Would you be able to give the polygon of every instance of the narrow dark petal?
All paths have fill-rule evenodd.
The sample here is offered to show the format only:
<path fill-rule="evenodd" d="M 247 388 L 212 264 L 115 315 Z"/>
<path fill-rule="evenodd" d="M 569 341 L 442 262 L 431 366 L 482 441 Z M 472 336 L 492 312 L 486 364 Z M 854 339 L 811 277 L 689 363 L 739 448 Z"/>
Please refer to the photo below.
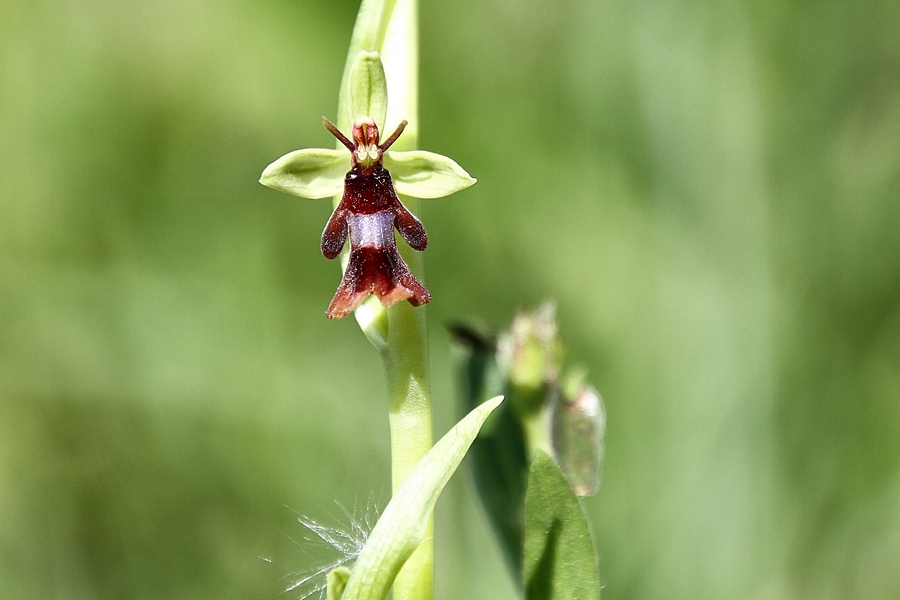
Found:
<path fill-rule="evenodd" d="M 422 251 L 426 249 L 428 241 L 425 229 L 421 222 L 398 201 L 396 213 L 395 224 L 402 238 L 406 241 L 409 246 L 418 251 Z"/>
<path fill-rule="evenodd" d="M 324 256 L 329 259 L 333 259 L 341 252 L 348 234 L 348 227 L 346 210 L 339 206 L 332 214 L 323 232 L 321 243 L 321 249 Z"/>
<path fill-rule="evenodd" d="M 386 151 L 399 137 L 408 124 L 407 120 L 403 120 L 398 126 L 392 134 L 379 146 L 382 151 Z"/>
<path fill-rule="evenodd" d="M 352 153 L 355 151 L 355 146 L 351 140 L 338 129 L 336 125 L 323 116 L 323 123 L 326 129 L 333 135 Z"/>

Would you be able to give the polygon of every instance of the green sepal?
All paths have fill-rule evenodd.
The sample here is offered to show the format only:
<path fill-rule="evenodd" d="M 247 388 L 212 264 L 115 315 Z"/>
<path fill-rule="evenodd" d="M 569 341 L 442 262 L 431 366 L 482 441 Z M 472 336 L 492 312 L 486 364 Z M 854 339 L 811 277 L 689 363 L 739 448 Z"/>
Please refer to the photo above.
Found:
<path fill-rule="evenodd" d="M 378 52 L 360 51 L 355 58 L 351 67 L 349 78 L 347 102 L 349 121 L 351 125 L 359 117 L 367 116 L 374 119 L 379 128 L 384 129 L 387 110 L 387 83 L 383 65 Z"/>
<path fill-rule="evenodd" d="M 326 577 L 327 585 L 327 600 L 341 600 L 342 596 L 351 573 L 351 570 L 345 566 L 341 566 L 329 572 Z"/>
<path fill-rule="evenodd" d="M 342 194 L 345 175 L 350 169 L 350 154 L 345 150 L 335 150 L 315 148 L 307 148 L 288 153 L 270 164 L 262 173 L 260 183 L 268 187 L 304 198 L 317 199 Z"/>
<path fill-rule="evenodd" d="M 446 156 L 426 151 L 416 150 L 412 151 L 389 151 L 384 154 L 383 165 L 391 174 L 397 193 L 419 198 L 437 198 L 449 195 L 473 185 L 477 181 L 454 161 Z"/>
<path fill-rule="evenodd" d="M 525 500 L 525 536 L 523 574 L 526 600 L 600 600 L 600 585 L 595 554 L 586 517 L 577 498 L 556 462 L 544 452 L 537 451 L 532 461 Z"/>
<path fill-rule="evenodd" d="M 430 516 L 441 492 L 458 467 L 485 420 L 502 400 L 501 396 L 485 402 L 472 411 L 439 440 L 412 470 L 396 492 L 373 529 L 355 564 L 341 600 L 382 600 L 386 597 L 400 569 L 424 539 Z"/>

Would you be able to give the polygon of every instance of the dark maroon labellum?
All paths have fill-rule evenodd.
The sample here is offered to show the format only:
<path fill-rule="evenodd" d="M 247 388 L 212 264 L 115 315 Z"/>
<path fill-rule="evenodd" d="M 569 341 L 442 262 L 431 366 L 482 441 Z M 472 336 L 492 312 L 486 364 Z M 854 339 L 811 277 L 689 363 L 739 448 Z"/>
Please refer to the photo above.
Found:
<path fill-rule="evenodd" d="M 427 237 L 423 225 L 400 201 L 395 191 L 390 174 L 382 165 L 383 154 L 400 135 L 407 124 L 404 120 L 388 139 L 380 145 L 378 128 L 372 118 L 360 118 L 353 124 L 353 142 L 325 118 L 325 127 L 351 151 L 353 165 L 345 178 L 343 197 L 327 223 L 321 241 L 322 252 L 326 258 L 333 259 L 340 253 L 348 236 L 350 244 L 349 260 L 341 282 L 327 310 L 327 316 L 333 319 L 347 317 L 369 294 L 375 294 L 385 307 L 407 299 L 414 307 L 431 301 L 430 293 L 411 272 L 397 249 L 394 236 L 394 228 L 413 249 L 421 251 L 427 247 Z"/>

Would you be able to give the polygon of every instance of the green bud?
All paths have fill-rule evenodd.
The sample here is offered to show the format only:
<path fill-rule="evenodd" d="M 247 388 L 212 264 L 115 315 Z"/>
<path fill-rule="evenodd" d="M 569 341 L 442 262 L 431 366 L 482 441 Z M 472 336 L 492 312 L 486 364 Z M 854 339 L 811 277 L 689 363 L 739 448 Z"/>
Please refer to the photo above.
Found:
<path fill-rule="evenodd" d="M 568 370 L 563 378 L 563 353 L 553 306 L 545 303 L 538 311 L 517 313 L 509 330 L 499 335 L 467 324 L 455 324 L 450 328 L 458 345 L 459 389 L 463 407 L 467 410 L 494 394 L 502 393 L 507 399 L 486 424 L 473 445 L 468 460 L 480 498 L 516 580 L 522 580 L 524 537 L 524 507 L 529 471 L 536 454 L 549 455 L 557 462 L 569 480 L 570 494 L 588 495 L 598 491 L 603 453 L 605 415 L 599 393 L 586 382 L 584 370 Z"/>
<path fill-rule="evenodd" d="M 385 122 L 387 110 L 387 83 L 383 65 L 378 52 L 360 51 L 354 59 L 349 76 L 347 101 L 349 121 L 351 125 L 359 117 L 372 117 L 380 129 L 385 129 Z"/>
<path fill-rule="evenodd" d="M 511 389 L 516 391 L 513 403 L 517 410 L 525 417 L 549 405 L 549 392 L 558 382 L 563 357 L 562 344 L 559 338 L 555 317 L 555 306 L 551 303 L 543 303 L 536 312 L 520 312 L 515 317 L 509 331 L 502 335 L 498 347 L 498 361 L 505 368 Z"/>
<path fill-rule="evenodd" d="M 370 296 L 358 306 L 354 312 L 354 315 L 360 328 L 375 348 L 380 351 L 384 350 L 387 344 L 388 332 L 388 321 L 387 310 L 381 303 L 375 295 Z"/>
<path fill-rule="evenodd" d="M 552 427 L 552 445 L 556 459 L 575 493 L 580 496 L 593 495 L 599 489 L 601 469 L 604 452 L 604 438 L 606 422 L 605 413 L 601 396 L 593 386 L 583 383 L 573 390 L 571 385 L 563 385 L 563 391 L 553 408 Z"/>

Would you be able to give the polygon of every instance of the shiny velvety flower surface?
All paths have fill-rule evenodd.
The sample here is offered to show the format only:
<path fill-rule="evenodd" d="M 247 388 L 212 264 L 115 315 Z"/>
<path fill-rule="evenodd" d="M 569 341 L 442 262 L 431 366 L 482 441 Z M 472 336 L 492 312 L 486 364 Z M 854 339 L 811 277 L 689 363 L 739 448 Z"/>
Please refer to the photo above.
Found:
<path fill-rule="evenodd" d="M 386 110 L 386 92 L 383 69 L 377 54 L 361 52 L 352 69 L 349 101 L 352 130 L 349 138 L 327 119 L 323 119 L 326 127 L 347 150 L 307 149 L 297 150 L 278 159 L 265 169 L 259 181 L 266 186 L 299 196 L 314 199 L 342 195 L 326 226 L 321 241 L 322 252 L 328 260 L 337 257 L 349 240 L 349 254 L 343 277 L 326 313 L 329 318 L 346 317 L 370 295 L 375 295 L 385 307 L 406 300 L 415 306 L 428 303 L 432 296 L 410 270 L 396 246 L 394 231 L 414 250 L 421 251 L 428 245 L 424 226 L 400 201 L 398 193 L 420 198 L 435 198 L 448 195 L 472 185 L 476 181 L 450 158 L 425 151 L 389 151 L 390 146 L 399 138 L 408 122 L 402 121 L 385 140 L 381 142 L 378 122 L 384 122 Z"/>
<path fill-rule="evenodd" d="M 327 128 L 351 151 L 352 167 L 345 177 L 343 197 L 328 222 L 323 233 L 321 247 L 326 258 L 333 259 L 340 253 L 348 237 L 350 241 L 350 254 L 343 278 L 327 310 L 328 318 L 341 318 L 349 314 L 370 294 L 375 294 L 386 307 L 406 299 L 415 306 L 428 303 L 432 296 L 411 272 L 397 249 L 394 236 L 394 228 L 413 249 L 421 251 L 427 247 L 427 237 L 423 225 L 401 202 L 397 196 L 390 173 L 382 165 L 383 152 L 397 139 L 406 125 L 405 120 L 384 143 L 379 145 L 379 134 L 377 126 L 372 118 L 358 118 L 353 127 L 353 141 L 348 140 L 330 121 L 325 121 Z"/>

